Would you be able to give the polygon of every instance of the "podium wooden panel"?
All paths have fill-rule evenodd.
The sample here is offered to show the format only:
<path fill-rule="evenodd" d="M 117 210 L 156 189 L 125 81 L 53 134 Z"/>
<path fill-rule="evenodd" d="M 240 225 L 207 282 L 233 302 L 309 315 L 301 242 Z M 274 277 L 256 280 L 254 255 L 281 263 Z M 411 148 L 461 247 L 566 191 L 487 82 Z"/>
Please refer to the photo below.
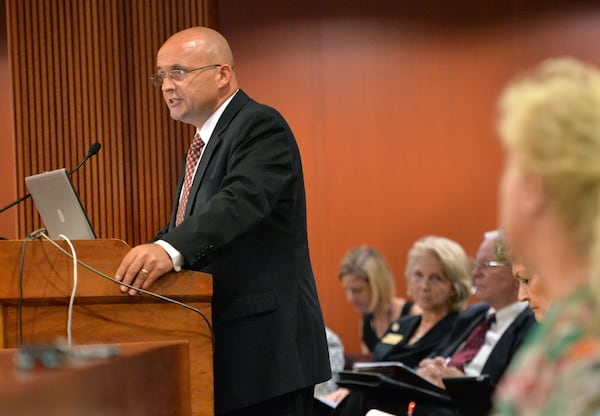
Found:
<path fill-rule="evenodd" d="M 192 415 L 213 415 L 213 348 L 210 330 L 202 318 L 196 313 L 182 307 L 145 295 L 132 297 L 120 293 L 119 286 L 79 265 L 78 270 L 78 285 L 72 322 L 73 345 L 168 340 L 185 340 L 189 341 L 190 361 L 190 384 Z M 71 259 L 47 241 L 27 241 L 22 273 L 23 279 L 22 336 L 24 345 L 49 342 L 60 336 L 66 337 L 68 304 L 73 284 L 73 264 Z M 2 318 L 0 322 L 0 348 L 13 348 L 18 346 L 18 316 L 20 263 L 24 241 L 0 241 L 0 305 Z M 152 291 L 189 305 L 201 311 L 211 322 L 212 277 L 208 274 L 188 271 L 166 275 L 152 286 Z M 130 248 L 121 240 L 103 239 L 99 240 L 80 240 L 72 242 L 80 260 L 109 276 L 113 276 L 122 258 Z M 56 241 L 64 248 L 69 251 L 66 241 Z"/>
<path fill-rule="evenodd" d="M 119 356 L 109 358 L 68 361 L 58 368 L 38 368 L 23 371 L 16 368 L 13 361 L 15 349 L 0 350 L 0 413 L 15 416 L 77 416 L 81 415 L 92 416 L 165 416 L 190 416 L 189 365 L 188 343 L 184 341 L 158 341 L 136 343 L 112 344 L 108 346 L 120 348 Z"/>

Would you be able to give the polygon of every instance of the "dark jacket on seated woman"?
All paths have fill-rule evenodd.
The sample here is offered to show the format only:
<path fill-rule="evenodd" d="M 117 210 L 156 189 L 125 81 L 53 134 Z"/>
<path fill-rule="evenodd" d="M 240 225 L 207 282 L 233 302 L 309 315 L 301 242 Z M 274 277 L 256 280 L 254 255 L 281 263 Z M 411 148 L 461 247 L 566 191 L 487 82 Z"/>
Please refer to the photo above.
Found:
<path fill-rule="evenodd" d="M 440 344 L 452 329 L 458 314 L 457 312 L 451 312 L 439 321 L 422 337 L 412 344 L 407 344 L 417 329 L 421 321 L 421 315 L 409 316 L 404 316 L 393 322 L 388 331 L 376 346 L 373 352 L 373 361 L 398 361 L 409 367 L 417 367 L 420 361 L 430 355 Z"/>
<path fill-rule="evenodd" d="M 362 326 L 362 341 L 367 347 L 370 352 L 372 352 L 380 341 L 380 339 L 375 332 L 372 326 L 373 314 L 371 313 L 367 313 L 363 315 Z M 399 319 L 406 316 L 410 316 L 410 312 L 414 304 L 414 301 L 406 301 L 401 311 Z"/>

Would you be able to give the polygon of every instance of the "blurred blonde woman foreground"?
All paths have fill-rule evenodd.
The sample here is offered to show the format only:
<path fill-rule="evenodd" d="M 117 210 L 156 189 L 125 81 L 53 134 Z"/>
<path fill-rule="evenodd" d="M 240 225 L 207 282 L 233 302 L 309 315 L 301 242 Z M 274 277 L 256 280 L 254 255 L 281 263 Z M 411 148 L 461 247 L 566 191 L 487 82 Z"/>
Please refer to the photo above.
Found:
<path fill-rule="evenodd" d="M 596 415 L 600 407 L 600 109 L 600 73 L 596 68 L 569 58 L 545 61 L 532 72 L 510 84 L 500 99 L 500 131 L 506 154 L 505 164 L 500 187 L 500 219 L 508 244 L 515 256 L 536 271 L 551 306 L 539 327 L 533 332 L 513 362 L 496 398 L 495 415 Z"/>

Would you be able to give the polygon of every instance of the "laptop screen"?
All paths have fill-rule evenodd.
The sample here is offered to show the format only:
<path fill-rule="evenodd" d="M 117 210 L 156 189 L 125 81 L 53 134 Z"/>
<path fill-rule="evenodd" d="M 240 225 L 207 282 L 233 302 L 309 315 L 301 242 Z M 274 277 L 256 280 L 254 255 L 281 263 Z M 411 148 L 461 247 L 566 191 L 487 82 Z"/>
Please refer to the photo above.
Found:
<path fill-rule="evenodd" d="M 73 240 L 92 239 L 96 238 L 94 231 L 71 181 L 64 168 L 42 173 L 25 178 L 26 184 L 33 199 L 34 203 L 51 238 L 57 239 L 60 233 Z"/>

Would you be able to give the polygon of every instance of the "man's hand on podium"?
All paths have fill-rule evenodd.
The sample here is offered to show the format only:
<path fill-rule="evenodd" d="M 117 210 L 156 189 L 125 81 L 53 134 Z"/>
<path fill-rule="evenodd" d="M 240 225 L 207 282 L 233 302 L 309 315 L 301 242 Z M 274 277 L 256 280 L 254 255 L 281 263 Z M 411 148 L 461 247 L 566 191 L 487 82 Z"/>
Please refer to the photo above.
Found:
<path fill-rule="evenodd" d="M 160 245 L 154 244 L 142 244 L 131 249 L 121 262 L 115 276 L 117 280 L 141 289 L 147 290 L 151 287 L 153 283 L 165 274 L 173 269 L 173 263 L 171 258 L 165 250 Z M 138 292 L 134 289 L 131 289 L 124 285 L 120 288 L 123 293 L 127 292 L 133 296 Z"/>

